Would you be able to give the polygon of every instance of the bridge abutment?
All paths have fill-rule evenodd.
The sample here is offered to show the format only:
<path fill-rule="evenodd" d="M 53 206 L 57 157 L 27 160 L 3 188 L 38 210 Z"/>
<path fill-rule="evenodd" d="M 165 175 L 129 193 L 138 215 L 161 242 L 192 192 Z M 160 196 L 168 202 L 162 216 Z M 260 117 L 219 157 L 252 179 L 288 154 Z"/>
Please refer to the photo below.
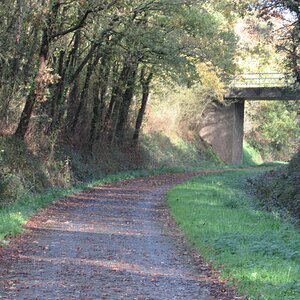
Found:
<path fill-rule="evenodd" d="M 232 101 L 231 106 L 226 106 L 219 104 L 214 106 L 206 114 L 200 131 L 200 135 L 205 141 L 211 145 L 213 149 L 220 157 L 223 161 L 229 164 L 241 164 L 243 160 L 243 143 L 244 121 L 244 113 L 245 101 L 268 100 L 300 100 L 300 89 L 296 89 L 285 86 L 267 86 L 249 87 L 234 87 L 229 90 L 224 97 L 227 100 Z M 264 79 L 275 79 L 271 77 L 269 78 Z"/>
<path fill-rule="evenodd" d="M 211 145 L 213 149 L 225 163 L 232 164 L 241 164 L 243 160 L 243 144 L 244 122 L 244 113 L 245 101 L 240 101 L 227 106 L 220 104 L 213 106 L 206 114 L 202 124 L 202 128 L 200 131 L 200 135 L 207 143 Z"/>

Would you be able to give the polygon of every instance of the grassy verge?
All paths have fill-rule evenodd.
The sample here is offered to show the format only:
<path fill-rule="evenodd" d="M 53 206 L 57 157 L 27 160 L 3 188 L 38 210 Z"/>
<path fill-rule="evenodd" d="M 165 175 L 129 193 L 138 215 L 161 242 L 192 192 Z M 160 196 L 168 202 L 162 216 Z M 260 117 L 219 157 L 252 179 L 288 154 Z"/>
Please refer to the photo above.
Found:
<path fill-rule="evenodd" d="M 159 174 L 191 171 L 208 168 L 216 168 L 215 165 L 208 163 L 204 163 L 194 168 L 174 167 L 155 168 L 147 170 L 137 170 L 124 172 L 106 176 L 98 180 L 89 183 L 78 185 L 75 187 L 70 188 L 52 189 L 44 193 L 36 195 L 25 195 L 15 202 L 7 206 L 0 208 L 0 246 L 7 243 L 5 239 L 10 236 L 14 236 L 22 231 L 22 225 L 26 223 L 31 216 L 39 209 L 51 203 L 60 198 L 97 185 L 101 185 L 120 181 L 140 177 L 144 177 Z"/>
<path fill-rule="evenodd" d="M 300 232 L 291 225 L 281 220 L 276 215 L 255 209 L 255 199 L 246 194 L 243 189 L 243 183 L 249 175 L 254 175 L 258 170 L 229 172 L 194 178 L 190 181 L 175 188 L 169 192 L 168 197 L 172 212 L 179 224 L 186 233 L 190 240 L 204 257 L 213 264 L 215 268 L 219 269 L 223 277 L 228 279 L 231 284 L 237 285 L 240 292 L 249 295 L 249 299 L 300 299 Z"/>

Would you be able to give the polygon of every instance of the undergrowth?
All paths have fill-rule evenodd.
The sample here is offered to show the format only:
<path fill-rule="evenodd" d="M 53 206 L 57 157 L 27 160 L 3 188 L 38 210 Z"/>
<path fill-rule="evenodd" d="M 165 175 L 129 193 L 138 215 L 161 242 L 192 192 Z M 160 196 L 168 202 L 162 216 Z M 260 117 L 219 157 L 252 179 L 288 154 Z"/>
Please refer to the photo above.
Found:
<path fill-rule="evenodd" d="M 83 182 L 88 182 L 96 180 L 110 174 L 132 170 L 141 169 L 177 167 L 191 167 L 201 165 L 211 157 L 206 154 L 208 148 L 199 141 L 193 140 L 187 141 L 177 136 L 171 139 L 163 134 L 158 133 L 145 137 L 137 149 L 130 146 L 106 145 L 103 144 L 98 146 L 93 153 L 87 153 L 83 150 L 76 149 L 72 145 L 60 144 L 55 140 L 50 140 L 34 141 L 30 140 L 30 144 L 22 142 L 12 136 L 0 137 L 0 207 L 9 205 L 18 200 L 29 195 L 40 193 L 51 187 L 67 188 Z"/>
<path fill-rule="evenodd" d="M 247 170 L 202 176 L 193 179 L 187 183 L 178 186 L 168 193 L 168 197 L 172 212 L 178 223 L 186 233 L 188 237 L 204 258 L 210 261 L 216 269 L 220 270 L 223 277 L 228 279 L 231 284 L 236 285 L 241 293 L 248 295 L 249 299 L 300 299 L 300 233 L 293 225 L 280 219 L 277 215 L 264 211 L 255 209 L 256 200 L 244 192 L 246 177 L 257 175 L 257 170 Z"/>
<path fill-rule="evenodd" d="M 289 219 L 294 222 L 300 225 L 300 184 L 299 186 L 300 178 L 300 153 L 298 153 L 291 161 L 289 165 L 283 166 L 274 171 L 267 172 L 258 177 L 248 181 L 254 192 L 257 196 L 257 205 L 262 208 Z"/>

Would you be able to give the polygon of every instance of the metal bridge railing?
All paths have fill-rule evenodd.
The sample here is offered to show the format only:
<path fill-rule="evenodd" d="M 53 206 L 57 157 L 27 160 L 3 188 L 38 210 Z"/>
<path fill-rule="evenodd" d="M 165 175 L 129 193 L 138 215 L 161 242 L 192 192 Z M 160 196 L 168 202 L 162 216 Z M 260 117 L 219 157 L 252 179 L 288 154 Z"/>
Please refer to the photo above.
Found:
<path fill-rule="evenodd" d="M 243 74 L 237 75 L 233 77 L 230 84 L 229 83 L 229 87 L 241 88 L 252 87 L 289 87 L 294 85 L 295 81 L 295 80 L 291 74 L 285 73 L 247 73 Z"/>

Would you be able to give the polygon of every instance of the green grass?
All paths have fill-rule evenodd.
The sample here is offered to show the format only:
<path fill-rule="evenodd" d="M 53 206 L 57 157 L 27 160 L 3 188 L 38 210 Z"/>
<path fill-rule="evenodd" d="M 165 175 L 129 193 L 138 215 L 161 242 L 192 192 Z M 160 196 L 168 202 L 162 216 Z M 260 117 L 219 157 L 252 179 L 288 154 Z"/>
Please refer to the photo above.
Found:
<path fill-rule="evenodd" d="M 255 200 L 244 192 L 243 183 L 248 176 L 256 174 L 258 170 L 229 172 L 194 178 L 188 182 L 178 186 L 169 192 L 168 197 L 172 213 L 188 237 L 204 258 L 211 262 L 216 269 L 220 270 L 223 277 L 229 279 L 229 283 L 237 285 L 240 292 L 248 295 L 250 299 L 300 299 L 300 232 L 290 224 L 281 220 L 276 216 L 266 212 L 256 210 L 254 205 Z"/>
<path fill-rule="evenodd" d="M 36 195 L 25 195 L 15 202 L 7 206 L 0 207 L 0 246 L 7 243 L 6 238 L 16 235 L 22 231 L 22 227 L 37 210 L 48 205 L 58 199 L 67 195 L 74 193 L 99 185 L 140 177 L 144 177 L 159 174 L 191 171 L 208 168 L 218 168 L 214 165 L 207 162 L 203 162 L 202 165 L 187 168 L 181 167 L 170 167 L 156 168 L 145 170 L 136 170 L 124 172 L 106 176 L 98 180 L 85 184 L 81 184 L 71 188 L 51 189 L 44 193 Z"/>
<path fill-rule="evenodd" d="M 244 140 L 243 149 L 243 164 L 246 166 L 255 166 L 259 165 L 263 163 L 263 161 L 260 155 L 257 151 L 257 150 L 253 148 L 250 144 L 245 141 Z"/>

